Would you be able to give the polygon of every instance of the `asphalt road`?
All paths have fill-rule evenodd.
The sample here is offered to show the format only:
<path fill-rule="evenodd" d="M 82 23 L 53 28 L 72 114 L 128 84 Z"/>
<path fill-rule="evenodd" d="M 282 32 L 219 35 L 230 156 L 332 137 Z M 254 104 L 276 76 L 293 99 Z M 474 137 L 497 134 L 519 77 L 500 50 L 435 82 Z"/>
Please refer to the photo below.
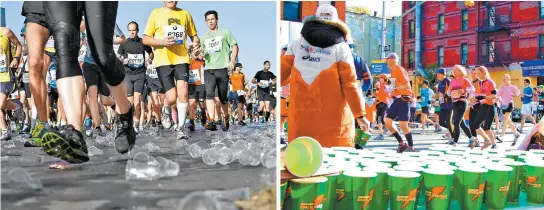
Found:
<path fill-rule="evenodd" d="M 88 141 L 89 146 L 94 145 L 105 153 L 101 156 L 93 156 L 89 162 L 77 165 L 71 165 L 67 170 L 49 169 L 49 165 L 59 160 L 48 156 L 39 148 L 25 148 L 22 141 L 14 137 L 15 148 L 5 148 L 8 142 L 2 142 L 1 153 L 2 158 L 1 165 L 2 177 L 1 200 L 1 209 L 30 209 L 34 210 L 47 209 L 55 210 L 68 209 L 174 209 L 183 197 L 192 192 L 207 190 L 222 190 L 248 187 L 253 194 L 265 186 L 264 182 L 270 181 L 270 173 L 276 173 L 261 167 L 243 166 L 237 162 L 224 166 L 219 165 L 209 166 L 205 165 L 201 158 L 195 159 L 191 158 L 188 153 L 182 154 L 182 150 L 173 148 L 175 135 L 172 131 L 164 131 L 159 138 L 146 135 L 138 137 L 136 145 L 142 146 L 148 142 L 153 142 L 161 148 L 160 152 L 150 154 L 154 156 L 162 156 L 178 163 L 181 169 L 179 175 L 154 181 L 126 181 L 125 176 L 125 171 L 128 155 L 118 154 L 113 147 L 100 144 L 93 140 Z M 43 187 L 37 190 L 17 187 L 7 181 L 9 171 L 18 167 L 25 169 L 32 177 L 41 181 Z M 208 138 L 203 130 L 198 130 L 190 134 L 189 144 L 200 138 Z M 232 203 L 223 202 L 224 209 L 233 209 Z M 223 135 L 222 131 L 217 131 L 219 135 Z M 38 161 L 41 157 L 43 162 Z"/>

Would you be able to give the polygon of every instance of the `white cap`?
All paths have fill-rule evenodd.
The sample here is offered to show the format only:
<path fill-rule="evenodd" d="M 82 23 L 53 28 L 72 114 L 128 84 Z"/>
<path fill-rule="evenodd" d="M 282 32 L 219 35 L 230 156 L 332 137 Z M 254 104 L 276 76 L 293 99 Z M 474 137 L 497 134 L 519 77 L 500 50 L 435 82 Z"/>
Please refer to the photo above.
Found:
<path fill-rule="evenodd" d="M 324 4 L 320 6 L 319 6 L 316 12 L 316 16 L 318 19 L 331 21 L 336 22 L 339 20 L 338 15 L 336 8 L 329 4 Z"/>

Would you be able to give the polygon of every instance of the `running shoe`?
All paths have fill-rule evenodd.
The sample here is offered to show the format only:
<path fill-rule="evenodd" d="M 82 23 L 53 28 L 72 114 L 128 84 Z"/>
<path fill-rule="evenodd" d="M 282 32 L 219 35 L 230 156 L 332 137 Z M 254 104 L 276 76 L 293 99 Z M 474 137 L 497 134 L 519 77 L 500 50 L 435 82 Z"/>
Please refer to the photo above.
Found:
<path fill-rule="evenodd" d="M 485 141 L 484 142 L 484 143 L 481 148 L 483 150 L 490 146 L 494 145 L 490 143 L 492 142 L 488 140 L 487 140 Z"/>
<path fill-rule="evenodd" d="M 3 133 L 0 137 L 0 141 L 6 141 L 11 140 L 11 134 L 10 136 L 9 132 L 7 132 Z"/>
<path fill-rule="evenodd" d="M 122 154 L 127 153 L 131 147 L 135 144 L 136 138 L 136 133 L 133 126 L 134 107 L 131 106 L 129 112 L 125 114 L 118 114 L 118 127 L 116 131 L 116 134 L 114 142 L 115 147 L 118 152 Z"/>
<path fill-rule="evenodd" d="M 195 123 L 193 119 L 189 120 L 189 122 L 188 129 L 192 132 L 196 131 L 195 130 Z"/>
<path fill-rule="evenodd" d="M 158 130 L 160 131 L 164 130 L 164 128 L 163 124 L 159 121 L 157 124 Z"/>
<path fill-rule="evenodd" d="M 230 126 L 230 123 L 228 118 L 225 118 L 222 123 L 221 126 L 222 130 L 224 131 L 228 131 Z"/>
<path fill-rule="evenodd" d="M 177 133 L 177 139 L 180 140 L 184 139 L 187 140 L 188 138 L 188 137 L 183 131 L 183 129 L 180 129 Z"/>
<path fill-rule="evenodd" d="M 98 127 L 94 129 L 93 132 L 93 138 L 95 138 L 99 136 L 102 137 L 106 135 L 104 134 L 102 129 L 100 128 L 102 127 Z"/>
<path fill-rule="evenodd" d="M 49 131 L 44 124 L 38 121 L 36 121 L 36 123 L 35 127 L 30 130 L 30 136 L 24 144 L 24 147 L 41 147 L 42 141 L 42 139 L 45 133 L 49 132 Z"/>
<path fill-rule="evenodd" d="M 153 115 L 150 125 L 151 123 L 151 127 L 156 127 L 157 126 L 157 122 L 155 121 L 157 121 Z"/>
<path fill-rule="evenodd" d="M 81 163 L 86 162 L 89 160 L 86 143 L 85 143 L 83 134 L 75 129 L 72 125 L 61 126 L 60 132 L 54 131 L 50 131 L 44 134 L 42 140 L 42 147 L 47 154 L 51 156 L 59 158 L 66 161 L 70 163 Z"/>
<path fill-rule="evenodd" d="M 444 139 L 448 140 L 452 138 L 450 133 L 447 133 L 441 137 L 445 138 Z"/>
<path fill-rule="evenodd" d="M 237 123 L 241 126 L 246 126 L 247 125 L 244 121 L 240 121 Z"/>
<path fill-rule="evenodd" d="M 497 144 L 492 144 L 491 147 L 493 149 L 497 149 L 498 148 Z"/>
<path fill-rule="evenodd" d="M 452 145 L 456 144 L 453 138 L 450 138 L 448 142 L 447 143 L 448 145 Z"/>
<path fill-rule="evenodd" d="M 511 146 L 515 146 L 518 139 L 519 139 L 520 135 L 519 133 L 516 133 L 515 136 L 513 143 L 512 142 Z"/>
<path fill-rule="evenodd" d="M 381 134 L 380 134 L 373 139 L 375 140 L 384 140 L 384 136 Z"/>
<path fill-rule="evenodd" d="M 177 124 L 173 124 L 173 126 L 171 128 L 172 131 L 178 131 L 178 124 L 176 123 Z"/>
<path fill-rule="evenodd" d="M 408 146 L 406 150 L 403 152 L 416 152 L 416 151 L 415 147 L 410 147 Z"/>
<path fill-rule="evenodd" d="M 409 147 L 406 142 L 403 142 L 399 144 L 397 151 L 397 153 L 402 153 L 408 149 Z"/>
<path fill-rule="evenodd" d="M 518 131 L 518 133 L 522 134 L 523 133 L 521 128 L 520 127 L 516 127 L 516 131 Z"/>
<path fill-rule="evenodd" d="M 20 134 L 28 134 L 30 131 L 30 124 L 25 124 L 22 129 L 19 133 Z"/>
<path fill-rule="evenodd" d="M 473 137 L 474 138 L 469 139 L 469 146 L 472 150 L 478 143 L 478 140 L 477 139 Z"/>
<path fill-rule="evenodd" d="M 216 131 L 217 129 L 217 127 L 214 122 L 207 122 L 207 124 L 205 126 L 206 129 L 212 131 Z"/>
<path fill-rule="evenodd" d="M 496 136 L 495 135 L 495 139 L 500 143 L 502 143 L 503 142 L 502 137 Z"/>
<path fill-rule="evenodd" d="M 135 131 L 137 135 L 139 132 L 139 122 L 137 121 L 136 120 L 133 124 L 134 131 Z"/>

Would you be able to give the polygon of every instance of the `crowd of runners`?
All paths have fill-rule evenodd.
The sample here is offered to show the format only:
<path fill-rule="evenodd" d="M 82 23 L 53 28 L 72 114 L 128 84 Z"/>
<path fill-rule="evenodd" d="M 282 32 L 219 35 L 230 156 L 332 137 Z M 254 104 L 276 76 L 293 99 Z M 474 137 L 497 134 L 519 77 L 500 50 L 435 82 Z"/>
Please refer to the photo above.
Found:
<path fill-rule="evenodd" d="M 126 153 L 135 143 L 138 133 L 151 127 L 157 127 L 159 133 L 164 129 L 175 130 L 177 139 L 186 139 L 199 125 L 210 131 L 221 130 L 228 131 L 232 122 L 244 127 L 248 123 L 262 123 L 275 121 L 276 77 L 270 69 L 270 61 L 263 62 L 263 69 L 251 78 L 242 73 L 243 65 L 237 62 L 239 50 L 237 42 L 231 31 L 218 27 L 219 15 L 214 9 L 202 14 L 209 29 L 204 35 L 198 36 L 192 16 L 188 11 L 177 7 L 177 2 L 167 1 L 164 6 L 153 10 L 149 16 L 141 37 L 139 23 L 133 21 L 126 24 L 128 37 L 124 35 L 116 21 L 118 2 L 23 2 L 22 15 L 26 17 L 20 40 L 15 36 L 15 32 L 5 27 L 0 28 L 0 106 L 3 110 L 0 114 L 1 140 L 10 140 L 14 131 L 29 135 L 25 147 L 42 147 L 48 154 L 72 163 L 81 163 L 89 160 L 85 141 L 86 137 L 104 136 L 105 129 L 115 131 L 115 148 L 120 153 Z"/>

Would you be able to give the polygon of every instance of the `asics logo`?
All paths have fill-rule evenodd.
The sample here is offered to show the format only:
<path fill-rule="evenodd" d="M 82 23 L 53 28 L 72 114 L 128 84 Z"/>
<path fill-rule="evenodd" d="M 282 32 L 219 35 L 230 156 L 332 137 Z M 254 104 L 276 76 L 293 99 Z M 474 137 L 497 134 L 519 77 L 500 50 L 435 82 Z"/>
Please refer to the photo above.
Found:
<path fill-rule="evenodd" d="M 312 57 L 309 55 L 304 56 L 302 58 L 303 60 L 307 60 L 311 62 L 320 62 L 320 57 Z"/>

